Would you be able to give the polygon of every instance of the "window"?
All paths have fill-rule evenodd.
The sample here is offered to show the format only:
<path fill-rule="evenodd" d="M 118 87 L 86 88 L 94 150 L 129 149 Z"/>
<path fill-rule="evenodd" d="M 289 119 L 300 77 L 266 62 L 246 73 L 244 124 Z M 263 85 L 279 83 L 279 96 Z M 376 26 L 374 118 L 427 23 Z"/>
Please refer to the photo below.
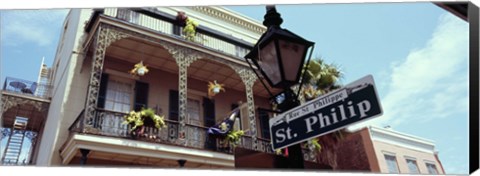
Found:
<path fill-rule="evenodd" d="M 398 165 L 397 164 L 396 157 L 392 155 L 384 154 L 385 158 L 388 168 L 388 172 L 391 173 L 399 173 Z"/>
<path fill-rule="evenodd" d="M 132 104 L 132 96 L 133 92 L 132 83 L 118 80 L 114 79 L 108 79 L 105 101 L 105 105 L 104 109 L 111 111 L 122 112 L 127 113 L 131 110 Z M 101 120 L 100 125 L 101 123 L 101 130 L 103 134 L 107 135 L 111 135 L 118 136 L 116 135 L 124 136 L 128 134 L 127 131 L 128 125 L 123 124 L 123 115 L 116 113 L 106 113 Z"/>
<path fill-rule="evenodd" d="M 189 124 L 191 124 L 199 126 L 203 125 L 200 120 L 200 101 L 195 99 L 188 98 L 187 103 L 187 116 L 189 120 Z"/>
<path fill-rule="evenodd" d="M 438 174 L 438 172 L 436 168 L 436 165 L 431 163 L 426 163 L 426 166 L 428 170 L 429 175 L 430 174 Z"/>
<path fill-rule="evenodd" d="M 201 116 L 203 115 L 202 110 L 202 97 L 198 95 L 196 95 L 194 91 L 189 90 L 189 94 L 187 100 L 187 112 L 186 116 L 187 120 L 187 124 L 191 124 L 186 126 L 186 133 L 188 141 L 187 140 L 187 145 L 192 147 L 201 148 L 205 145 L 205 141 L 204 141 L 206 137 L 204 132 L 202 128 L 196 127 L 197 126 L 203 126 L 203 119 L 205 119 Z"/>
<path fill-rule="evenodd" d="M 414 174 L 418 174 L 419 172 L 416 160 L 412 159 L 406 159 L 407 164 L 409 171 L 409 173 Z"/>
<path fill-rule="evenodd" d="M 251 135 L 250 132 L 250 126 L 249 122 L 250 122 L 248 115 L 248 110 L 247 103 L 243 103 L 239 106 L 240 112 L 240 120 L 239 120 L 241 124 L 240 125 L 241 128 L 244 132 L 245 130 L 245 135 Z"/>
<path fill-rule="evenodd" d="M 129 112 L 131 108 L 132 94 L 132 85 L 131 83 L 123 82 L 111 79 L 108 81 L 107 88 L 105 104 L 105 109 L 113 111 L 122 112 Z"/>

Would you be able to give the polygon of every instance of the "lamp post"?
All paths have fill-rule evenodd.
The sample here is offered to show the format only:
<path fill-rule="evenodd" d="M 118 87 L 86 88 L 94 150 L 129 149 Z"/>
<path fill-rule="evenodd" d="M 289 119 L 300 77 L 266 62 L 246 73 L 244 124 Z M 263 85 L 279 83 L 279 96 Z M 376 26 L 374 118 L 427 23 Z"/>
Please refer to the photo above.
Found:
<path fill-rule="evenodd" d="M 250 61 L 258 68 L 271 87 L 283 89 L 283 95 L 284 97 L 282 101 L 277 101 L 278 109 L 282 112 L 287 111 L 301 104 L 290 87 L 299 84 L 301 73 L 302 73 L 301 69 L 304 64 L 307 53 L 310 47 L 310 55 L 313 51 L 314 43 L 304 39 L 286 29 L 282 29 L 280 26 L 283 21 L 278 12 L 276 11 L 275 6 L 266 6 L 267 13 L 264 17 L 263 25 L 267 26 L 267 31 L 263 34 L 255 45 L 252 51 L 245 56 L 246 60 L 251 66 Z M 300 144 L 298 144 L 288 147 L 289 156 L 288 157 L 288 168 L 304 168 L 303 161 L 303 156 Z M 264 84 L 261 78 L 262 85 Z"/>

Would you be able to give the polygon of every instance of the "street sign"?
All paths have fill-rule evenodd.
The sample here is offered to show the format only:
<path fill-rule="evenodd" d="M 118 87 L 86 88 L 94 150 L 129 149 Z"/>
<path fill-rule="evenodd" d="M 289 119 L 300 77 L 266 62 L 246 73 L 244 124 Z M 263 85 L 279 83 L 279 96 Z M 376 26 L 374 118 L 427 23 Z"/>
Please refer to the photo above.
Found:
<path fill-rule="evenodd" d="M 272 145 L 274 150 L 283 148 L 323 135 L 342 129 L 349 125 L 379 116 L 383 113 L 372 76 L 368 75 L 339 89 L 331 92 L 281 114 L 269 120 L 270 130 Z"/>

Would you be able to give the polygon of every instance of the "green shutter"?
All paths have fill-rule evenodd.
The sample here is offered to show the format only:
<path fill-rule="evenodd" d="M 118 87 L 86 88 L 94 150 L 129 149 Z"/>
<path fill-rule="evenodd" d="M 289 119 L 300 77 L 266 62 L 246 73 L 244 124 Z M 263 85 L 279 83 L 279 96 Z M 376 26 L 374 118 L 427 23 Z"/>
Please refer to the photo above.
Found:
<path fill-rule="evenodd" d="M 168 119 L 175 121 L 178 121 L 179 111 L 179 106 L 178 91 L 174 90 L 170 90 L 169 95 L 169 115 Z"/>
<path fill-rule="evenodd" d="M 104 72 L 101 76 L 101 79 L 99 93 L 97 101 L 97 107 L 99 108 L 103 108 L 105 107 L 106 95 L 107 87 L 108 83 L 109 75 L 105 73 Z"/>
<path fill-rule="evenodd" d="M 204 126 L 207 127 L 211 127 L 215 125 L 215 102 L 212 100 L 208 98 L 204 97 L 203 99 L 204 119 Z M 216 140 L 215 138 L 208 135 L 205 143 L 205 147 L 208 149 L 215 150 L 216 148 Z"/>
<path fill-rule="evenodd" d="M 141 110 L 143 108 L 148 108 L 148 98 L 149 84 L 147 83 L 136 81 L 135 88 L 135 97 L 134 110 L 137 111 Z"/>
<path fill-rule="evenodd" d="M 269 121 L 269 117 L 268 112 L 264 110 L 259 108 L 258 110 L 257 108 L 258 115 L 260 120 L 261 130 L 262 138 L 269 139 L 270 139 L 270 134 Z"/>

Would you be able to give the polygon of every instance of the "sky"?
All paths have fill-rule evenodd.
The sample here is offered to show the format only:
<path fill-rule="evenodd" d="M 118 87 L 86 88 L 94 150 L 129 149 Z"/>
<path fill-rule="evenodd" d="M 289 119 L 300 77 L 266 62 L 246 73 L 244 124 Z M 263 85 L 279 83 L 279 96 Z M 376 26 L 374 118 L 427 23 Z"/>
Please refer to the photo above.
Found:
<path fill-rule="evenodd" d="M 469 135 L 468 130 L 468 23 L 431 3 L 388 3 L 291 5 L 277 5 L 276 9 L 281 15 L 284 21 L 281 26 L 315 43 L 314 58 L 322 58 L 328 63 L 333 63 L 340 66 L 344 76 L 340 83 L 347 84 L 369 74 L 373 75 L 383 110 L 384 114 L 374 119 L 347 128 L 352 129 L 357 129 L 366 125 L 372 125 L 383 127 L 388 125 L 394 130 L 433 141 L 446 173 L 468 173 L 468 139 Z M 229 8 L 259 21 L 263 21 L 265 6 L 236 6 Z"/>
<path fill-rule="evenodd" d="M 422 2 L 420 3 L 380 3 L 344 4 L 277 5 L 277 11 L 281 14 L 284 21 L 281 26 L 315 43 L 314 57 L 321 57 L 328 63 L 339 65 L 344 75 L 340 83 L 347 84 L 369 74 L 373 75 L 384 112 L 382 116 L 358 125 L 348 127 L 354 129 L 365 125 L 390 126 L 394 130 L 434 141 L 446 173 L 451 174 L 468 174 L 468 117 L 468 23 L 431 3 Z M 53 61 L 63 22 L 68 10 L 1 10 L 0 30 L 1 84 L 9 76 L 36 81 L 43 56 L 46 64 L 50 67 Z M 265 6 L 228 6 L 226 7 L 261 22 L 265 13 Z"/>

